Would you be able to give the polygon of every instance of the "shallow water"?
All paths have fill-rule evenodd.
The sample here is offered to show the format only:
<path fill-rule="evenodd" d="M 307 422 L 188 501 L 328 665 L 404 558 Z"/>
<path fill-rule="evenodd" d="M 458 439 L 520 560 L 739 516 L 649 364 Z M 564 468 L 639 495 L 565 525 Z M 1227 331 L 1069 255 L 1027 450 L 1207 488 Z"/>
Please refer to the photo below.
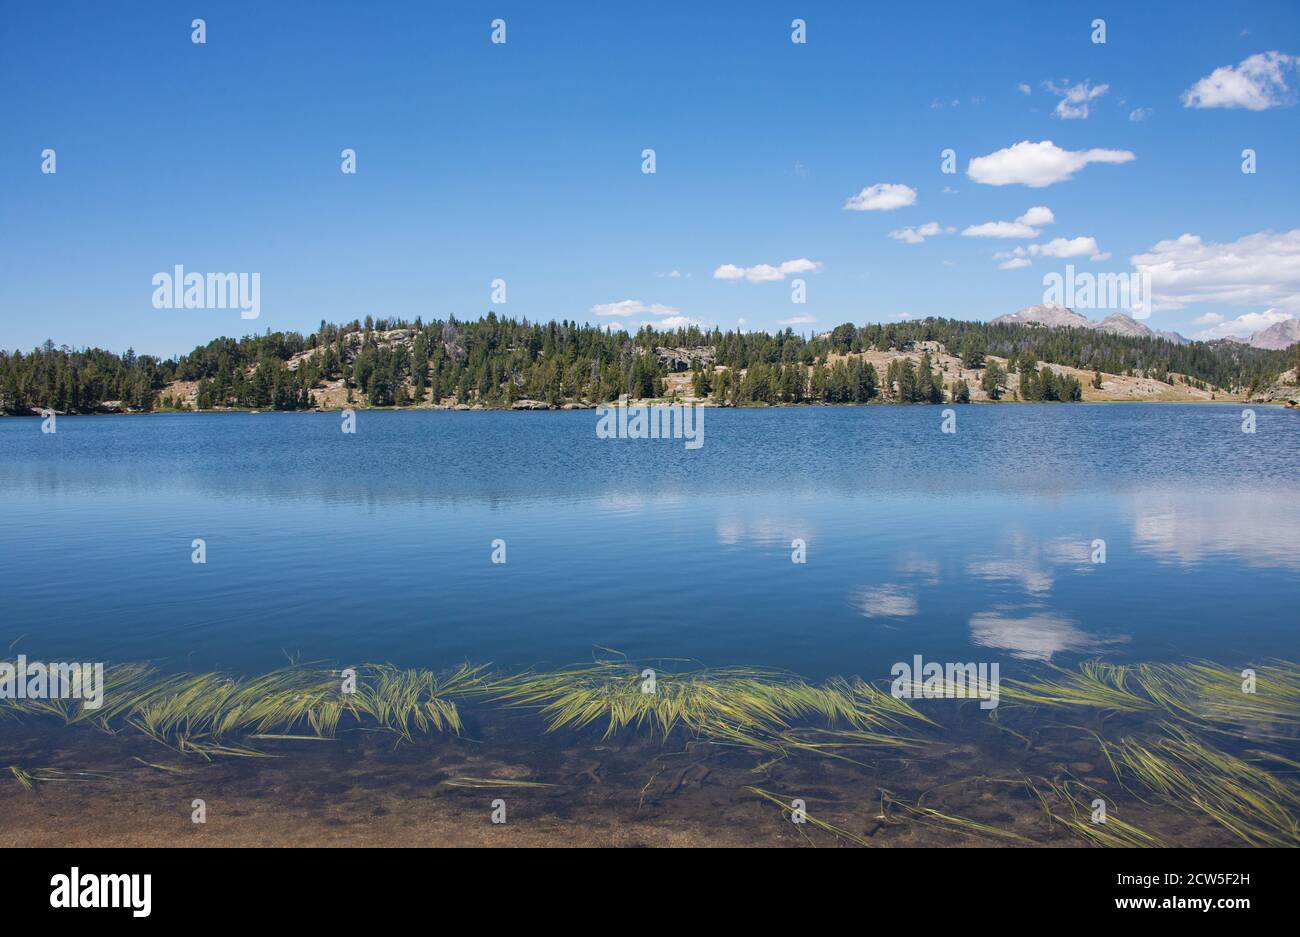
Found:
<path fill-rule="evenodd" d="M 0 549 L 8 559 L 4 635 L 33 660 L 153 660 L 164 669 L 264 673 L 291 657 L 345 664 L 379 660 L 440 670 L 464 659 L 518 671 L 622 654 L 672 669 L 681 661 L 779 668 L 816 680 L 840 674 L 884 681 L 897 661 L 997 662 L 1006 681 L 1096 657 L 1115 662 L 1211 659 L 1233 667 L 1297 655 L 1294 576 L 1300 564 L 1300 413 L 1259 407 L 1257 433 L 1241 433 L 1240 405 L 958 406 L 958 433 L 941 434 L 939 408 L 893 407 L 707 411 L 704 447 L 688 451 L 680 441 L 597 440 L 594 413 L 360 412 L 355 436 L 341 434 L 338 414 L 220 414 L 60 418 L 55 435 L 41 435 L 39 420 L 0 419 Z M 593 729 L 547 733 L 537 714 L 466 707 L 466 733 L 397 744 L 390 734 L 349 728 L 331 742 L 265 742 L 274 759 L 188 759 L 130 731 L 113 736 L 40 718 L 0 722 L 3 765 L 104 772 L 97 780 L 0 785 L 0 823 L 20 841 L 132 841 L 172 835 L 192 842 L 497 842 L 802 844 L 845 840 L 789 821 L 747 787 L 766 789 L 876 846 L 1000 841 L 923 822 L 892 804 L 927 805 L 1049 845 L 1079 842 L 1045 821 L 1023 777 L 1076 777 L 1108 793 L 1126 818 L 1179 845 L 1235 841 L 1206 818 L 1142 804 L 1105 769 L 1084 713 L 1063 730 L 1059 716 L 1015 706 L 993 719 L 970 703 L 923 703 L 939 722 L 917 750 L 854 752 L 853 761 L 804 755 L 774 761 L 737 748 Z M 555 787 L 498 791 L 445 787 L 453 777 L 528 779 Z M 193 796 L 216 804 L 210 825 L 188 822 Z M 486 819 L 498 795 L 511 806 L 508 830 Z M 206 541 L 207 563 L 190 561 L 195 538 Z M 493 540 L 506 541 L 506 563 L 492 563 Z M 806 563 L 791 562 L 794 540 L 806 543 Z"/>
<path fill-rule="evenodd" d="M 1112 814 L 1169 844 L 1240 846 L 1242 841 L 1197 812 L 1147 804 L 1110 777 L 1094 743 L 1079 732 L 1045 727 L 1040 714 L 1020 710 L 1003 719 L 1010 732 L 971 711 L 952 710 L 947 703 L 923 703 L 919 706 L 945 722 L 909 751 L 855 749 L 845 759 L 798 755 L 772 760 L 737 748 L 704 744 L 677 733 L 668 741 L 632 731 L 607 739 L 598 729 L 542 735 L 542 723 L 530 714 L 469 716 L 464 734 L 421 736 L 399 744 L 391 734 L 347 729 L 332 741 L 259 741 L 256 745 L 270 757 L 201 759 L 178 754 L 138 734 L 106 735 L 88 727 L 69 729 L 42 720 L 0 724 L 0 744 L 7 761 L 31 768 L 95 772 L 98 776 L 36 783 L 34 791 L 0 780 L 0 826 L 13 846 L 176 845 L 425 845 L 800 846 L 804 845 L 929 846 L 1080 846 L 1086 842 L 1046 817 L 1025 779 L 1076 777 L 1105 799 Z M 997 829 L 997 835 L 912 814 L 917 806 Z M 808 815 L 837 829 L 791 823 L 789 808 L 798 799 Z M 456 778 L 491 779 L 506 786 L 489 790 L 448 786 Z M 196 797 L 204 800 L 205 823 L 192 822 Z M 504 805 L 506 823 L 492 823 L 493 812 Z M 754 787 L 779 797 L 780 805 L 757 795 Z M 518 779 L 547 787 L 510 788 Z"/>

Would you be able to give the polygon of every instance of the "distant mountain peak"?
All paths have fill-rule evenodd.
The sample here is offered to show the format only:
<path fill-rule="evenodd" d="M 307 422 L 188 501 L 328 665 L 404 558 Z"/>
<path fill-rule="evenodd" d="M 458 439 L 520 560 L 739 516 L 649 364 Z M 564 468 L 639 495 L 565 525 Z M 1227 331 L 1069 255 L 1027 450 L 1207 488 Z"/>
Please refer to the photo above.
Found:
<path fill-rule="evenodd" d="M 1181 345 L 1189 344 L 1190 340 L 1175 332 L 1157 332 L 1126 314 L 1119 312 L 1113 312 L 1100 321 L 1093 321 L 1069 308 L 1052 303 L 1045 303 L 1024 308 L 1013 314 L 999 316 L 991 320 L 991 324 L 1036 324 L 1052 328 L 1066 327 L 1096 330 L 1110 334 L 1137 337 L 1159 337 Z"/>
<path fill-rule="evenodd" d="M 1037 324 L 1049 327 L 1064 327 L 1087 328 L 1092 324 L 1087 318 L 1066 307 L 1051 303 L 1045 303 L 1024 308 L 1013 314 L 1000 316 L 991 320 L 991 324 Z"/>
<path fill-rule="evenodd" d="M 1244 342 L 1253 347 L 1270 350 L 1280 350 L 1285 349 L 1300 341 L 1300 319 L 1292 318 L 1271 325 L 1250 335 Z"/>
<path fill-rule="evenodd" d="M 1153 330 L 1144 324 L 1123 313 L 1116 312 L 1108 315 L 1100 321 L 1090 326 L 1097 330 L 1111 334 L 1135 336 L 1150 336 L 1154 334 Z"/>

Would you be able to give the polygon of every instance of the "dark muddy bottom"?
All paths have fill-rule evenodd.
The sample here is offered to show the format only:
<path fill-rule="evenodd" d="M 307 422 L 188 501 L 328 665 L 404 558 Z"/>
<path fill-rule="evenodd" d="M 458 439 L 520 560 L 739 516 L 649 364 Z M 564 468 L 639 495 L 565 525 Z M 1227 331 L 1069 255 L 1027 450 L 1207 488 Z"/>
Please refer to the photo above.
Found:
<path fill-rule="evenodd" d="M 388 732 L 353 728 L 328 741 L 261 740 L 256 744 L 271 757 L 226 757 L 209 762 L 127 732 L 118 735 L 36 719 L 0 724 L 0 827 L 9 846 L 854 846 L 1089 846 L 1088 840 L 1047 817 L 1026 778 L 1076 779 L 1103 793 L 1110 811 L 1172 846 L 1242 845 L 1238 839 L 1204 816 L 1146 804 L 1119 785 L 1087 732 L 1031 723 L 1026 716 L 990 720 L 949 710 L 950 724 L 914 749 L 854 750 L 841 759 L 803 753 L 782 759 L 674 734 L 667 741 L 631 732 L 607 739 L 596 730 L 542 734 L 536 716 L 505 713 L 468 723 L 463 736 L 423 736 L 407 742 Z M 12 764 L 27 772 L 95 772 L 91 779 L 32 780 L 30 790 L 9 768 Z M 791 822 L 796 799 L 809 822 Z M 196 799 L 203 801 L 207 820 L 195 823 Z"/>

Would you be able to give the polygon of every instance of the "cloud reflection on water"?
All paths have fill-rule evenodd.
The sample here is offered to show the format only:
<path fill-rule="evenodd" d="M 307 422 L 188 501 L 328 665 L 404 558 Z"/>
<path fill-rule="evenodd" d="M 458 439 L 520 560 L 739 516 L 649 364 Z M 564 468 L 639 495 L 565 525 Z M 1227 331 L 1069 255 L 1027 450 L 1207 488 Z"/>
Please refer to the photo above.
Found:
<path fill-rule="evenodd" d="M 1239 489 L 1210 495 L 1203 492 L 1165 493 L 1134 499 L 1133 544 L 1135 549 L 1162 563 L 1193 566 L 1211 559 L 1229 556 L 1255 567 L 1300 569 L 1300 501 L 1293 492 L 1268 489 Z"/>
<path fill-rule="evenodd" d="M 1066 652 L 1088 653 L 1097 651 L 1109 645 L 1128 641 L 1125 636 L 1105 637 L 1088 633 L 1072 620 L 1043 608 L 1005 608 L 974 614 L 969 621 L 972 644 L 1005 650 L 1015 658 L 1049 662 L 1054 655 Z"/>

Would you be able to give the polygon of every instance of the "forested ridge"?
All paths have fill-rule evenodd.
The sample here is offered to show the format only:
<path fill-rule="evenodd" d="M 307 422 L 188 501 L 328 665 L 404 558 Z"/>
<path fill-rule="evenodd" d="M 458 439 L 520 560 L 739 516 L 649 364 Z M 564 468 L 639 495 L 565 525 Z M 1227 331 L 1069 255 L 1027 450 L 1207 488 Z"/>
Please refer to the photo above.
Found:
<path fill-rule="evenodd" d="M 571 322 L 531 323 L 490 314 L 476 321 L 366 320 L 337 325 L 322 322 L 314 333 L 270 332 L 238 339 L 222 337 L 175 359 L 46 344 L 28 353 L 0 351 L 0 409 L 13 414 L 46 407 L 61 412 L 88 412 L 112 403 L 126 409 L 148 410 L 177 404 L 163 392 L 174 381 L 198 382 L 198 408 L 229 407 L 300 409 L 313 406 L 312 390 L 341 380 L 349 402 L 365 406 L 403 406 L 454 399 L 456 403 L 506 407 L 521 399 L 553 404 L 662 396 L 669 371 L 692 369 L 698 394 L 712 394 L 722 403 L 960 402 L 969 389 L 930 369 L 928 351 L 917 363 L 901 358 L 882 375 L 860 359 L 830 358 L 865 351 L 911 351 L 937 341 L 970 368 L 984 368 L 987 355 L 1007 359 L 1008 368 L 987 367 L 982 378 L 991 397 L 1000 397 L 998 379 L 1011 369 L 1020 375 L 1019 399 L 1078 400 L 1077 381 L 1037 366 L 1044 362 L 1111 374 L 1168 379 L 1171 373 L 1186 375 L 1204 389 L 1257 389 L 1300 361 L 1300 344 L 1286 351 L 1266 351 L 1231 342 L 1177 344 L 1161 338 L 1111 335 L 1094 330 L 970 322 L 940 318 L 860 326 L 846 323 L 818 335 L 687 329 L 607 332 L 600 326 Z"/>

